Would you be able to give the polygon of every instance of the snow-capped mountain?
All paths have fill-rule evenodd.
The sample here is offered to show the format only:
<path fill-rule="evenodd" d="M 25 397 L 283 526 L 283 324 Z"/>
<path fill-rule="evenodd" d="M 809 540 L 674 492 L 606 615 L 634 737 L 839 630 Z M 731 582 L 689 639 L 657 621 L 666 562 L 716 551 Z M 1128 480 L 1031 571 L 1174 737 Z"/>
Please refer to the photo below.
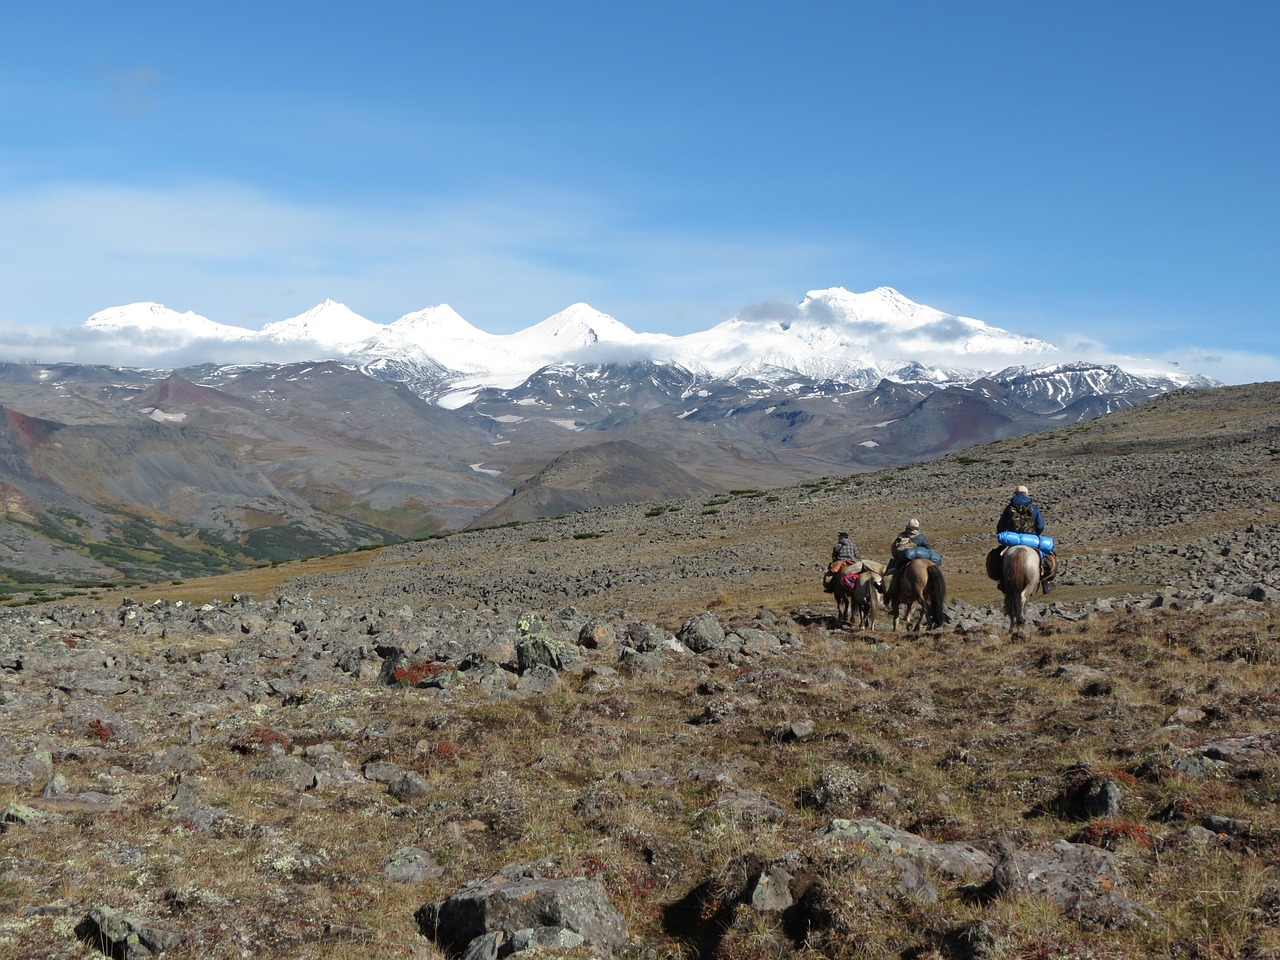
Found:
<path fill-rule="evenodd" d="M 264 325 L 260 337 L 278 343 L 312 343 L 342 353 L 349 351 L 356 345 L 378 334 L 382 326 L 361 316 L 343 304 L 327 300 L 297 316 Z"/>
<path fill-rule="evenodd" d="M 885 379 L 942 386 L 964 384 L 998 371 L 1062 367 L 1074 358 L 1062 358 L 1053 344 L 920 304 L 887 286 L 861 294 L 835 287 L 811 291 L 795 305 L 771 305 L 742 312 L 707 329 L 680 336 L 639 332 L 585 303 L 577 303 L 537 323 L 510 334 L 491 334 L 472 325 L 446 303 L 407 314 L 389 324 L 375 323 L 331 299 L 293 318 L 266 324 L 261 331 L 216 323 L 193 313 L 180 313 L 150 302 L 102 310 L 85 323 L 96 334 L 134 334 L 140 354 L 196 343 L 216 363 L 218 343 L 235 344 L 241 356 L 257 342 L 274 361 L 336 359 L 360 365 L 381 378 L 403 381 L 423 397 L 451 408 L 467 404 L 484 388 L 511 389 L 547 365 L 655 362 L 676 365 L 701 376 L 782 384 L 794 379 L 829 380 L 866 390 Z M 1160 391 L 1203 381 L 1171 368 L 1131 374 Z M 1076 385 L 1082 381 L 1078 370 L 1071 378 Z"/>
<path fill-rule="evenodd" d="M 154 302 L 140 302 L 106 309 L 91 315 L 83 324 L 85 329 L 107 337 L 120 337 L 142 334 L 152 340 L 161 339 L 167 346 L 175 342 L 186 343 L 194 341 L 227 342 L 241 342 L 261 336 L 254 331 L 237 326 L 221 324 L 190 311 L 182 313 Z"/>

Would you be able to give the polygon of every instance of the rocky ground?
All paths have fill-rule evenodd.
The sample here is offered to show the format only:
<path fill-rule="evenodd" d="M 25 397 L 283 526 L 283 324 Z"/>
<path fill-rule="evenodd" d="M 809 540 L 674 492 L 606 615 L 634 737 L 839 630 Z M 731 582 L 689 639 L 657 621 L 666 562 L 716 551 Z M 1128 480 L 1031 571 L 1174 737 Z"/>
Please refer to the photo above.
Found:
<path fill-rule="evenodd" d="M 0 618 L 0 956 L 347 957 L 389 956 L 848 957 L 1280 957 L 1280 658 L 1275 649 L 1280 568 L 1280 417 L 1276 384 L 1170 396 L 1131 412 L 886 473 L 596 511 L 215 580 L 170 585 L 133 598 L 105 595 L 9 609 Z M 917 516 L 946 559 L 952 624 L 931 634 L 840 628 L 818 578 L 837 529 L 878 557 L 908 516 Z M 982 567 L 995 517 L 1014 485 L 1026 482 L 1043 505 L 1063 556 L 1058 590 L 1033 602 L 1031 629 L 1011 637 Z"/>

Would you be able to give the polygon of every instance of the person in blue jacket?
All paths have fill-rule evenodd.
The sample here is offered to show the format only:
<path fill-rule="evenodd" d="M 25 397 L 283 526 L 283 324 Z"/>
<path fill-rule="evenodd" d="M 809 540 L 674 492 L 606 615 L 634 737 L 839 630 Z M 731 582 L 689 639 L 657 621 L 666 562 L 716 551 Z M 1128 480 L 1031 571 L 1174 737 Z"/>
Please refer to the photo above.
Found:
<path fill-rule="evenodd" d="M 1008 531 L 1040 535 L 1044 532 L 1045 522 L 1039 509 L 1029 494 L 1028 489 L 1025 485 L 1019 485 L 1000 516 L 997 526 L 997 532 L 1004 532 Z"/>
<path fill-rule="evenodd" d="M 930 545 L 926 537 L 921 531 L 921 525 L 919 520 L 912 518 L 908 522 L 905 528 L 894 541 L 891 547 L 891 558 L 886 570 L 886 575 L 893 573 L 904 559 L 906 551 L 914 546 L 930 549 Z"/>
<path fill-rule="evenodd" d="M 1019 485 L 1001 515 L 997 525 L 997 533 L 1008 531 L 1027 534 L 1043 535 L 1045 524 L 1044 518 L 1025 485 Z M 1057 571 L 1057 557 L 1053 552 L 1042 548 L 1040 552 L 1041 556 L 1041 587 L 1046 594 L 1054 588 L 1053 579 Z"/>

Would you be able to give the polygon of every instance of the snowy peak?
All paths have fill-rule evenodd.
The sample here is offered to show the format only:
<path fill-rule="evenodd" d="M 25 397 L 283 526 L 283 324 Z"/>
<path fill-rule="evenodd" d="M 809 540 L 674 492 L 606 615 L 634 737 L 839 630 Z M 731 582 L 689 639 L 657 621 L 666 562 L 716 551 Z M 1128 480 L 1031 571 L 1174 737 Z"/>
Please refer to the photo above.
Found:
<path fill-rule="evenodd" d="M 402 316 L 387 328 L 398 336 L 425 345 L 434 339 L 471 339 L 478 340 L 491 336 L 472 325 L 447 304 L 440 304 Z"/>
<path fill-rule="evenodd" d="M 883 286 L 863 294 L 853 293 L 842 287 L 810 291 L 798 308 L 805 317 L 834 322 L 840 329 L 860 331 L 855 336 L 869 346 L 866 337 L 875 337 L 890 354 L 914 356 L 922 352 L 936 357 L 940 351 L 950 354 L 993 353 L 1010 355 L 1056 352 L 1056 347 L 1044 341 L 1015 334 L 975 319 L 947 313 L 911 300 L 892 288 Z"/>
<path fill-rule="evenodd" d="M 623 323 L 585 303 L 579 302 L 526 329 L 510 335 L 510 342 L 540 356 L 555 357 L 602 342 L 615 342 L 630 343 L 637 340 L 637 335 Z"/>
<path fill-rule="evenodd" d="M 368 339 L 381 330 L 382 326 L 364 318 L 347 307 L 327 298 L 324 302 L 297 316 L 265 325 L 262 331 L 263 338 L 280 343 L 297 342 L 308 342 L 331 348 L 347 348 Z"/>
<path fill-rule="evenodd" d="M 404 315 L 387 327 L 379 327 L 376 333 L 357 347 L 355 353 L 367 361 L 378 362 L 390 359 L 411 359 L 428 362 L 460 373 L 471 374 L 507 365 L 512 361 L 497 344 L 502 339 L 472 325 L 446 303 Z"/>
<path fill-rule="evenodd" d="M 139 302 L 105 309 L 90 316 L 83 325 L 86 329 L 104 334 L 142 333 L 153 337 L 158 335 L 168 340 L 188 341 L 195 340 L 217 340 L 238 341 L 255 335 L 252 330 L 217 323 L 190 311 L 181 313 L 156 302 Z"/>

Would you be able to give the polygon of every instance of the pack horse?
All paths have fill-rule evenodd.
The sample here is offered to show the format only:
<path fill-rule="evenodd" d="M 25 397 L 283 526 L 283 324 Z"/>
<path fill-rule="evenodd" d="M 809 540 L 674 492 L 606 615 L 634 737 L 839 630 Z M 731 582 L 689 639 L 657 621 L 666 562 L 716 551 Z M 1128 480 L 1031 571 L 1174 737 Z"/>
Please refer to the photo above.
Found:
<path fill-rule="evenodd" d="M 837 621 L 839 625 L 851 624 L 861 629 L 873 629 L 879 598 L 880 574 L 861 561 L 834 562 L 824 577 L 824 588 L 833 595 L 837 608 Z"/>
<path fill-rule="evenodd" d="M 1021 630 L 1025 625 L 1028 600 L 1040 585 L 1041 558 L 1037 550 L 1025 545 L 1016 545 L 1005 548 L 1002 555 L 1001 574 L 1005 613 L 1009 620 L 1011 630 Z"/>

